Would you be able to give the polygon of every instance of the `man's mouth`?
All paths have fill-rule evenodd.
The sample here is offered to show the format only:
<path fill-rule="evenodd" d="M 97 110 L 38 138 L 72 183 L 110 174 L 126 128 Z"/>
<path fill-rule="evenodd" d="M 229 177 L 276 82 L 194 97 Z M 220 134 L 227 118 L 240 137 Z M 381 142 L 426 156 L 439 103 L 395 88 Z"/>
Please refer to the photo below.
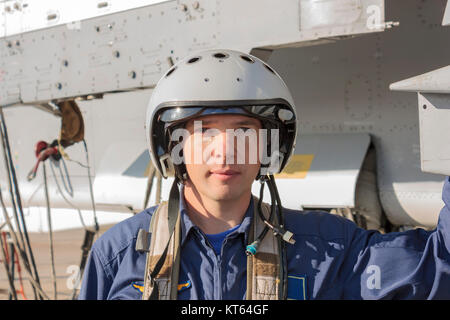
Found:
<path fill-rule="evenodd" d="M 234 170 L 230 169 L 226 169 L 220 168 L 222 169 L 216 169 L 210 170 L 210 175 L 221 180 L 228 180 L 241 174 L 239 173 L 241 172 Z"/>

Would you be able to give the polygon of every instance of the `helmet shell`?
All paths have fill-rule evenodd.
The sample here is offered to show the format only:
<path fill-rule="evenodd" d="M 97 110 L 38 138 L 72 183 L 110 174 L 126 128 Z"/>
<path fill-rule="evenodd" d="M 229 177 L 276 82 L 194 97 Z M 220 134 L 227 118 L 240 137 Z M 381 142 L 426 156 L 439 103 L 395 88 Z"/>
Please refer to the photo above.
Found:
<path fill-rule="evenodd" d="M 162 126 L 157 124 L 159 114 L 167 108 L 201 106 L 214 108 L 221 107 L 276 104 L 284 104 L 293 112 L 295 121 L 297 121 L 296 109 L 290 91 L 280 76 L 267 64 L 255 56 L 232 50 L 213 49 L 199 52 L 189 55 L 172 66 L 161 78 L 154 89 L 148 105 L 146 119 L 146 134 L 151 160 L 163 177 L 167 178 L 167 165 L 163 161 L 170 161 L 169 155 L 165 153 L 165 148 L 160 141 L 165 134 L 161 130 Z M 289 138 L 292 142 L 284 157 L 279 172 L 283 169 L 293 151 L 297 134 L 297 127 L 296 122 Z"/>

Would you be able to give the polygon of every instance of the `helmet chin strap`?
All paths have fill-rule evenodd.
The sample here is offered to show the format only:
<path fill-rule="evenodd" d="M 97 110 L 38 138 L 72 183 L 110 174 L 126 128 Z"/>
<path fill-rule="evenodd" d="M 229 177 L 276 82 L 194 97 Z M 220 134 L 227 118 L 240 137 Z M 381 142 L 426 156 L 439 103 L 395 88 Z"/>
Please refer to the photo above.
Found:
<path fill-rule="evenodd" d="M 267 233 L 269 229 L 280 239 L 282 243 L 287 242 L 294 245 L 293 233 L 284 229 L 284 216 L 282 210 L 281 202 L 273 175 L 268 175 L 260 178 L 261 185 L 257 211 L 260 217 L 266 226 L 255 241 L 246 248 L 247 255 L 255 255 L 261 242 Z M 268 220 L 264 215 L 261 205 L 263 201 L 265 183 L 267 183 L 271 197 L 271 210 Z"/>

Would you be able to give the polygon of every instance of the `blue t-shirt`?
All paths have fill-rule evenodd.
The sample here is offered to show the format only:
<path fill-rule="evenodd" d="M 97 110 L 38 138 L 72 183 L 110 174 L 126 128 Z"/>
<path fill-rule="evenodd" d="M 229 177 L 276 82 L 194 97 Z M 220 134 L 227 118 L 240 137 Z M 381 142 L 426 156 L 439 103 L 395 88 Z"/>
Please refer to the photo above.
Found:
<path fill-rule="evenodd" d="M 239 228 L 240 224 L 236 226 L 223 232 L 216 234 L 205 234 L 209 242 L 212 246 L 214 250 L 217 255 L 220 255 L 222 246 L 222 244 L 227 235 L 231 233 Z"/>

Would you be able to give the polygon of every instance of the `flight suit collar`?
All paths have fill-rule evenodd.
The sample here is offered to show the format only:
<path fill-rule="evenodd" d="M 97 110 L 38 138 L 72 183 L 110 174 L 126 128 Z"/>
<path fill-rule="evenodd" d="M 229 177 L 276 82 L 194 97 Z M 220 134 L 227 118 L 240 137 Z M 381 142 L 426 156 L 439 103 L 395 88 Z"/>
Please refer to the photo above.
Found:
<path fill-rule="evenodd" d="M 190 232 L 194 229 L 200 229 L 192 222 L 187 213 L 187 206 L 184 197 L 183 186 L 181 186 L 180 191 L 180 203 L 181 225 L 181 245 L 183 245 Z M 249 205 L 247 209 L 243 219 L 238 229 L 237 229 L 232 233 L 244 234 L 245 244 L 249 243 L 248 242 L 249 227 L 253 218 L 253 214 L 254 208 L 253 199 L 251 196 L 249 203 Z"/>

